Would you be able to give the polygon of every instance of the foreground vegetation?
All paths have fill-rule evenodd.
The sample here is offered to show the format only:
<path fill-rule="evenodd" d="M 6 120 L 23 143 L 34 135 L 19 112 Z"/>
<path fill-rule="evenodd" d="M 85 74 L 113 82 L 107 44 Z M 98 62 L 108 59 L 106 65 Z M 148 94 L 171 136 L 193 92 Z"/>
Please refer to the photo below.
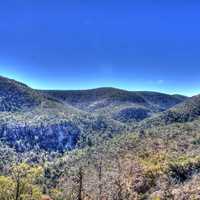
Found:
<path fill-rule="evenodd" d="M 50 196 L 55 200 L 74 200 L 113 199 L 117 200 L 150 199 L 154 200 L 161 199 L 199 199 L 199 189 L 200 179 L 199 175 L 200 169 L 200 142 L 199 123 L 199 119 L 192 122 L 181 124 L 180 123 L 143 130 L 138 128 L 134 133 L 117 136 L 109 141 L 103 142 L 97 137 L 95 146 L 85 148 L 72 151 L 64 154 L 40 152 L 40 153 L 32 151 L 27 153 L 17 154 L 11 149 L 3 145 L 1 147 L 1 161 L 0 166 L 1 170 L 0 181 L 0 199 L 5 200 L 22 200 L 26 199 L 35 200 L 40 200 L 44 194 Z"/>

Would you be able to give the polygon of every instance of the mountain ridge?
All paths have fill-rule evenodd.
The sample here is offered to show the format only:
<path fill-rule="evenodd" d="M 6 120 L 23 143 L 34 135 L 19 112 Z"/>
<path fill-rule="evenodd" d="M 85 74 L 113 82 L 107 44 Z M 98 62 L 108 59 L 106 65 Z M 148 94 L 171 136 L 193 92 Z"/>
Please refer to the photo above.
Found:
<path fill-rule="evenodd" d="M 188 97 L 171 95 L 155 92 L 138 92 L 129 91 L 113 88 L 101 88 L 89 90 L 77 91 L 51 91 L 35 90 L 24 84 L 4 77 L 0 77 L 0 138 L 8 145 L 15 148 L 19 151 L 25 151 L 32 148 L 44 148 L 45 150 L 60 151 L 67 149 L 72 149 L 76 148 L 78 144 L 81 146 L 92 144 L 96 141 L 96 137 L 100 137 L 106 139 L 112 138 L 116 134 L 124 133 L 132 129 L 132 126 L 145 119 L 151 117 L 155 114 L 166 110 L 184 101 Z"/>

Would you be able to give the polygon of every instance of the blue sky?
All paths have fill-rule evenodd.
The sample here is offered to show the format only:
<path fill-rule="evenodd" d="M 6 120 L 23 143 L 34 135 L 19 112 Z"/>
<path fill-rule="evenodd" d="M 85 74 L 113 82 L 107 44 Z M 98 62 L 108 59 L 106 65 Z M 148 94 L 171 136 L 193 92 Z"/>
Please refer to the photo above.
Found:
<path fill-rule="evenodd" d="M 81 0 L 8 0 L 4 1 L 0 1 L 0 74 L 26 83 L 34 88 L 49 89 L 83 89 L 99 87 L 117 87 L 130 90 L 150 90 L 171 93 L 179 93 L 189 95 L 200 93 L 200 2 L 192 0 L 188 1 L 181 0 L 157 1 L 140 0 L 136 1 L 132 0 L 115 1 L 111 0 Z"/>

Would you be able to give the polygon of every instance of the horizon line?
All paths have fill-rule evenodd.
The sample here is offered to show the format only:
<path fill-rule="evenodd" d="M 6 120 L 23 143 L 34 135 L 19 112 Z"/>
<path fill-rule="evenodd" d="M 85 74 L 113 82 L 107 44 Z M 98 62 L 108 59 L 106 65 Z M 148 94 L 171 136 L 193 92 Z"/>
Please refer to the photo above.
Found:
<path fill-rule="evenodd" d="M 62 88 L 64 89 L 58 88 L 51 88 L 37 87 L 31 86 L 31 84 L 27 82 L 29 81 L 20 80 L 19 78 L 4 76 L 5 75 L 0 75 L 0 77 L 11 80 L 18 82 L 25 85 L 30 88 L 34 90 L 43 91 L 85 91 L 101 89 L 113 89 L 125 91 L 132 92 L 151 92 L 163 94 L 172 95 L 178 95 L 188 97 L 190 97 L 198 95 L 198 93 L 190 95 L 188 93 L 187 95 L 182 93 L 172 92 L 167 92 L 156 90 L 146 90 L 142 89 L 142 90 L 139 89 L 133 90 L 126 88 L 114 86 L 99 86 L 95 87 L 81 88 L 72 89 L 68 88 L 69 89 Z"/>

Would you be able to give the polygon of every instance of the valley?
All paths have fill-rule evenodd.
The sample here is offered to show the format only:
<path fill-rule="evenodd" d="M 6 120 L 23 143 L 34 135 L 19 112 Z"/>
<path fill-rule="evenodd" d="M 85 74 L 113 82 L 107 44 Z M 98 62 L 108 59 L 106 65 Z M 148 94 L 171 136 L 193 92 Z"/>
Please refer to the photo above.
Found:
<path fill-rule="evenodd" d="M 192 199 L 199 199 L 200 151 L 200 96 L 187 97 L 180 95 L 171 95 L 154 92 L 136 91 L 129 91 L 113 88 L 100 88 L 88 90 L 73 91 L 35 90 L 22 83 L 0 76 L 0 200 L 20 200 L 25 199 L 40 200 L 43 195 L 48 195 L 54 200 L 118 200 L 173 199 L 177 200 Z"/>

